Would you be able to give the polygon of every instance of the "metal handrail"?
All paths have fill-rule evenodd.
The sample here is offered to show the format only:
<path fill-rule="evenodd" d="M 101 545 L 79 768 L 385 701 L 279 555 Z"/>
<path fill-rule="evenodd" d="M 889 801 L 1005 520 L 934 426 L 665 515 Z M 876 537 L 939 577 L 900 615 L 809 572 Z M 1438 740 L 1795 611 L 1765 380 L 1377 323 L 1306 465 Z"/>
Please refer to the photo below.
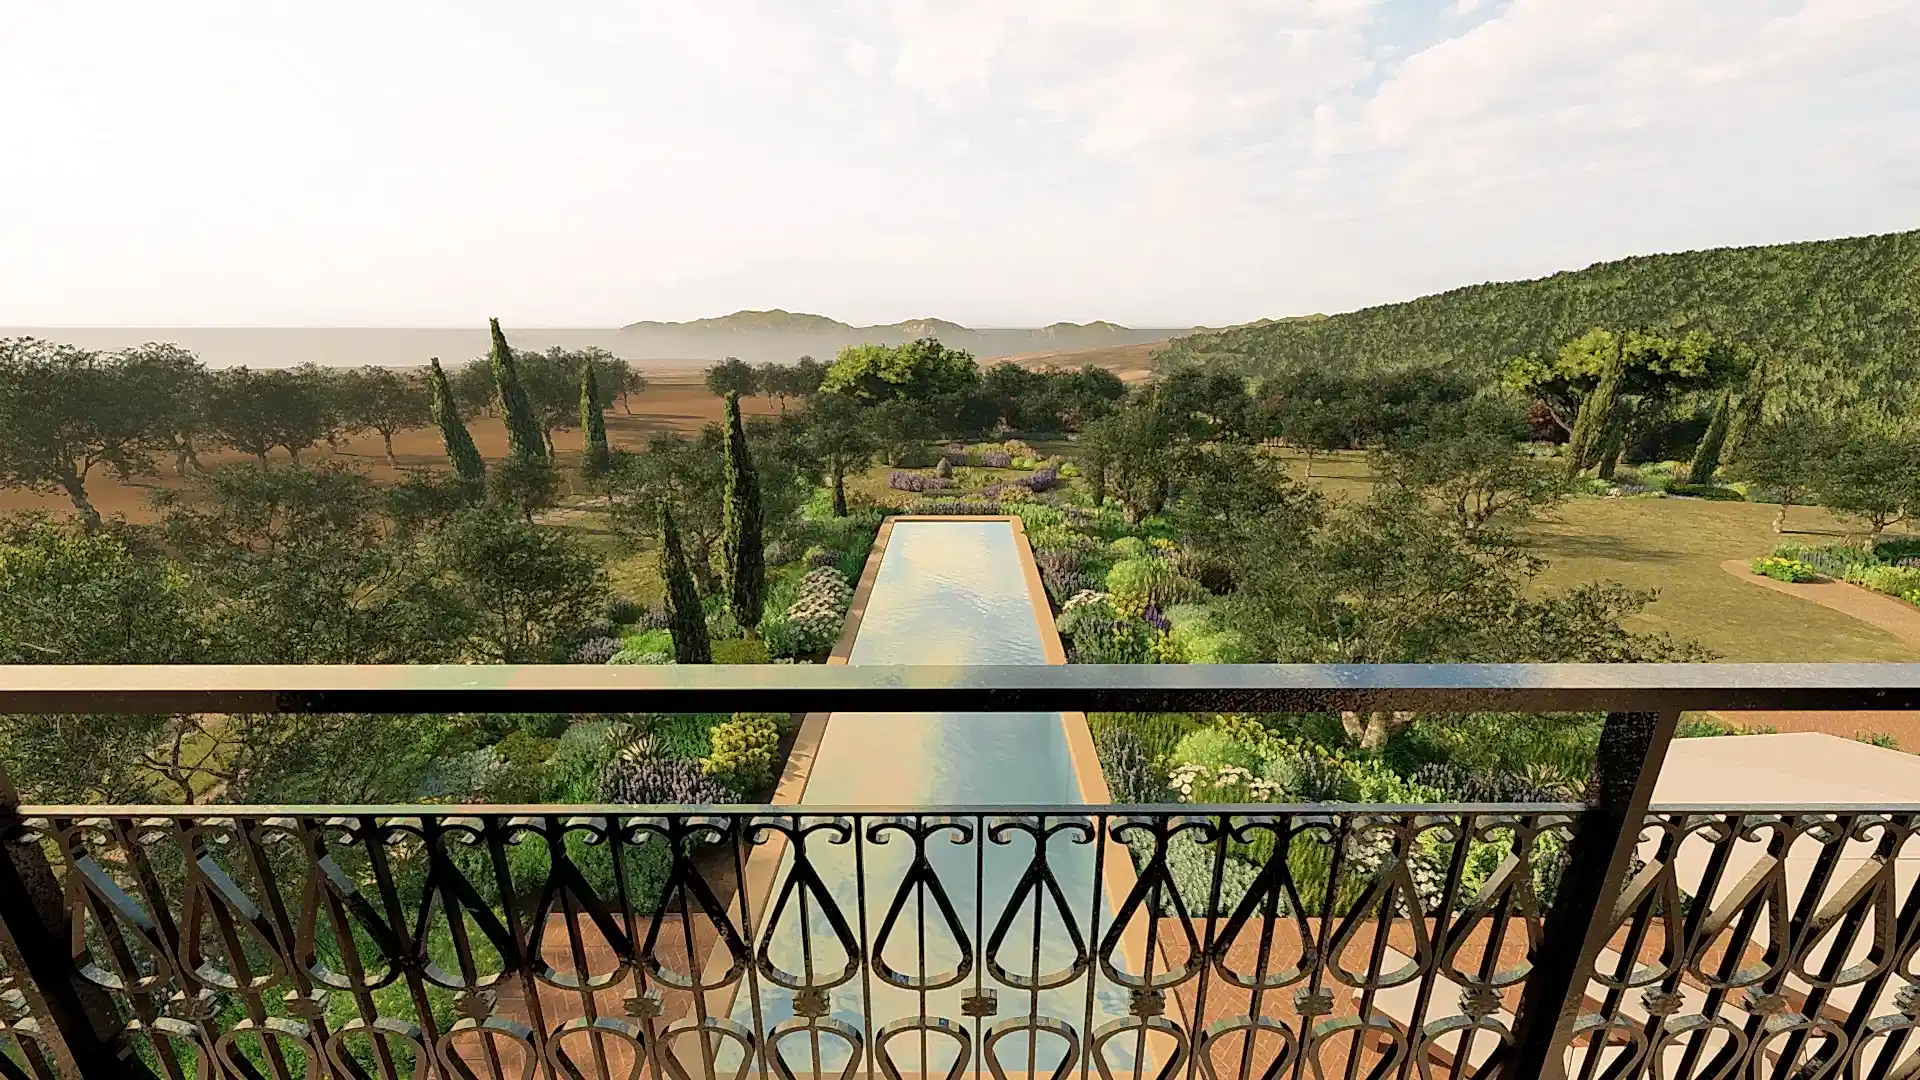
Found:
<path fill-rule="evenodd" d="M 200 908 L 265 942 L 295 926 L 290 913 L 258 908 L 220 861 L 258 849 L 264 835 L 299 839 L 319 902 L 398 932 L 332 856 L 378 848 L 389 824 L 493 846 L 543 838 L 552 859 L 570 866 L 569 836 L 625 846 L 702 829 L 731 849 L 744 884 L 749 849 L 775 836 L 798 858 L 814 824 L 845 818 L 856 852 L 862 830 L 896 818 L 924 831 L 943 818 L 971 824 L 983 859 L 987 824 L 1087 821 L 1097 891 L 1105 852 L 1130 836 L 1152 849 L 1126 902 L 1158 910 L 1174 834 L 1185 828 L 1224 866 L 1229 846 L 1267 836 L 1306 837 L 1332 860 L 1318 934 L 1351 933 L 1352 911 L 1335 926 L 1332 885 L 1359 832 L 1383 828 L 1395 838 L 1366 865 L 1360 913 L 1379 925 L 1354 1017 L 1338 1014 L 1320 947 L 1295 990 L 1295 1048 L 1352 1035 L 1356 1062 L 1364 1039 L 1403 1039 L 1391 1075 L 1629 1080 L 1655 1071 L 1668 1078 L 1894 1076 L 1920 1018 L 1920 884 L 1893 875 L 1920 847 L 1920 805 L 1652 804 L 1653 787 L 1682 710 L 1920 709 L 1920 664 L 1734 665 L 1652 665 L 460 667 L 0 667 L 0 712 L 111 714 L 190 712 L 1252 711 L 1597 711 L 1607 713 L 1586 802 L 1537 804 L 1146 806 L 626 806 L 622 805 L 24 806 L 0 773 L 0 956 L 13 977 L 0 990 L 0 1077 L 138 1075 L 127 1036 L 226 1046 L 200 1000 L 139 1004 L 131 1020 L 100 973 L 82 974 L 79 918 L 124 922 L 158 950 L 185 948 L 171 899 L 148 880 L 142 902 L 113 883 L 158 844 L 190 862 Z M 1517 982 L 1501 983 L 1490 958 L 1463 982 L 1458 1012 L 1396 1037 L 1371 1011 L 1392 984 L 1378 976 L 1392 925 L 1408 901 L 1393 892 L 1426 829 L 1492 830 L 1515 846 L 1480 898 L 1463 891 L 1466 840 L 1455 841 L 1427 953 L 1419 955 L 1415 1019 L 1447 1006 L 1433 997 L 1472 917 L 1527 933 L 1527 966 Z M 1161 1080 L 1203 1080 L 1193 1052 L 1236 1032 L 1275 1038 L 1257 990 L 1241 1027 L 1207 1021 L 1208 979 L 1228 992 L 1229 929 L 1286 920 L 1278 899 L 1222 915 L 1216 875 L 1203 917 L 1146 916 L 1182 922 L 1204 958 L 1181 961 L 1184 981 L 1132 985 L 1129 1016 L 1094 1030 L 1093 986 L 1119 968 L 1117 927 L 1083 960 L 1088 1048 L 1135 1031 L 1186 1046 Z M 512 1034 L 551 1071 L 565 1039 L 585 1031 L 595 1054 L 584 1075 L 609 1075 L 601 1039 L 627 1039 L 659 1079 L 693 1080 L 643 982 L 627 1020 L 575 1020 L 551 1031 L 513 1026 L 464 991 L 463 1021 L 440 1033 Z M 302 974 L 285 1006 L 306 1021 L 262 1013 L 249 1024 L 336 1054 L 341 1036 L 418 1041 L 439 1075 L 458 1075 L 444 1047 L 383 1013 L 357 988 L 362 1027 L 333 1031 Z M 783 1031 L 851 1038 L 873 1073 L 876 1030 L 833 1018 L 827 986 L 806 975 Z M 1541 854 L 1529 847 L 1549 834 L 1565 837 L 1549 909 L 1529 908 Z M 1464 1047 L 1485 1035 L 1499 1047 L 1485 1066 L 1428 1060 L 1428 1049 L 1457 1036 Z M 1617 978 L 1600 963 L 1663 940 L 1678 957 Z M 996 1007 L 977 967 L 962 1007 L 977 1030 Z M 759 1010 L 764 955 L 728 976 Z M 1254 885 L 1271 898 L 1293 871 L 1273 854 Z M 1677 878 L 1686 844 L 1705 851 L 1689 900 Z M 1751 979 L 1735 969 L 1764 932 L 1768 961 Z M 531 941 L 510 904 L 501 940 L 512 952 Z M 742 887 L 737 928 L 749 946 L 762 934 Z M 623 936 L 621 961 L 649 971 L 657 956 Z M 703 1040 L 727 1026 L 694 994 Z M 579 956 L 581 921 L 593 912 L 566 908 L 565 933 Z M 367 882 L 395 912 L 395 881 L 382 870 Z M 674 849 L 675 881 L 699 876 L 686 852 Z M 749 1062 L 779 1072 L 765 1043 L 750 1046 Z M 925 1013 L 920 1028 L 951 1037 L 956 1025 Z M 516 953 L 514 974 L 533 994 L 539 982 Z M 1881 1002 L 1898 978 L 1910 982 L 1889 1014 Z M 863 953 L 859 985 L 887 976 Z M 1744 877 L 1731 858 L 1763 849 Z M 1871 961 L 1841 970 L 1859 944 Z M 190 965 L 175 976 L 201 987 Z"/>
<path fill-rule="evenodd" d="M 494 713 L 549 709 L 585 712 L 776 711 L 1310 711 L 1330 709 L 1416 709 L 1450 711 L 1860 710 L 1920 708 L 1920 664 L 1061 665 L 965 666 L 873 665 L 416 665 L 0 666 L 0 713 L 301 712 L 411 712 L 445 708 Z"/>

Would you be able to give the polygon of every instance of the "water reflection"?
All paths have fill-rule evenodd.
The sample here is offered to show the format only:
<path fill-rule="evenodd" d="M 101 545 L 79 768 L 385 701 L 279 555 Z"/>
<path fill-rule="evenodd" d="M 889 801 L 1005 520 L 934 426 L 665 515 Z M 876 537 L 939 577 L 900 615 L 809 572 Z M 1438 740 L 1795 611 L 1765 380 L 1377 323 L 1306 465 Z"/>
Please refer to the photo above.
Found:
<path fill-rule="evenodd" d="M 1095 925 L 1111 917 L 1092 889 L 1094 857 L 1084 829 L 1067 819 L 987 819 L 984 837 L 978 820 L 913 817 L 859 835 L 831 830 L 809 833 L 806 857 L 819 876 L 791 873 L 791 856 L 766 917 L 775 919 L 769 957 L 781 970 L 827 982 L 845 970 L 847 950 L 815 899 L 802 930 L 800 894 L 815 879 L 876 959 L 874 976 L 852 978 L 829 991 L 833 1018 L 872 1034 L 900 1028 L 885 1049 L 900 1072 L 946 1072 L 966 1044 L 971 1065 L 996 1022 L 1025 1027 L 1037 1014 L 1042 1033 L 1034 1040 L 1025 1029 L 1002 1037 L 992 1049 L 1007 1070 L 1053 1072 L 1065 1040 L 1045 1030 L 1059 1023 L 1081 1034 L 1126 1011 L 1122 992 L 1105 985 L 1089 1000 L 1089 976 L 1076 973 L 1097 945 Z M 1042 804 L 1081 802 L 1059 713 L 964 714 L 835 713 L 827 726 L 802 806 Z M 852 664 L 1044 664 L 1045 654 L 1011 525 L 1003 521 L 897 522 L 894 526 L 849 659 Z M 849 1053 L 840 1040 L 799 1033 L 783 1041 L 781 1050 L 796 1072 L 845 1068 Z M 762 983 L 762 1023 L 767 1029 L 794 1016 L 794 996 Z M 966 1015 L 963 999 L 995 993 L 997 1014 L 986 1021 Z M 1041 836 L 1058 894 L 1033 870 Z M 998 972 L 967 968 L 984 944 Z M 752 1025 L 744 994 L 733 1011 L 736 1021 Z M 1115 1066 L 1132 1067 L 1122 1046 L 1108 1055 Z M 856 892 L 856 865 L 865 867 L 866 896 Z M 945 1019 L 933 1032 L 914 1021 L 921 1017 Z"/>

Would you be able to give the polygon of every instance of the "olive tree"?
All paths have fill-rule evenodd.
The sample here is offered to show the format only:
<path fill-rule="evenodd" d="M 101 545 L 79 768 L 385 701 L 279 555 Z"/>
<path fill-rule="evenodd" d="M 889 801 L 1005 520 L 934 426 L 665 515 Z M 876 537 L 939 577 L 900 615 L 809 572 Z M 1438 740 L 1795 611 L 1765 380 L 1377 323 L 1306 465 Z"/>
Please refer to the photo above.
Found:
<path fill-rule="evenodd" d="M 32 338 L 0 339 L 0 483 L 29 490 L 63 492 L 88 528 L 98 527 L 102 519 L 85 489 L 88 479 L 98 468 L 123 479 L 152 472 L 152 455 L 167 445 L 170 419 L 185 385 L 172 371 L 119 354 L 106 354 Z"/>
<path fill-rule="evenodd" d="M 344 374 L 342 389 L 344 398 L 342 411 L 348 428 L 376 432 L 381 436 L 386 460 L 390 466 L 398 466 L 392 440 L 400 431 L 426 427 L 433 422 L 426 382 L 387 368 L 368 366 Z"/>

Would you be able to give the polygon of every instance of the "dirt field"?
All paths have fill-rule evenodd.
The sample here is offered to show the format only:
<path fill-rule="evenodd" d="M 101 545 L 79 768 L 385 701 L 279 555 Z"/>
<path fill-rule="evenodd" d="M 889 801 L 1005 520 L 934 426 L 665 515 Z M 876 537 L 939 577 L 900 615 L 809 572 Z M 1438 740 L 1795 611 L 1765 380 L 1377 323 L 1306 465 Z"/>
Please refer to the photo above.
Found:
<path fill-rule="evenodd" d="M 1166 341 L 1120 346 L 1037 352 L 997 358 L 992 363 L 1009 360 L 1030 368 L 1077 368 L 1088 364 L 1114 371 L 1127 383 L 1146 381 L 1152 374 L 1151 357 L 1165 346 Z"/>
<path fill-rule="evenodd" d="M 722 401 L 707 391 L 695 372 L 650 373 L 649 389 L 628 399 L 632 415 L 616 404 L 607 414 L 609 440 L 617 447 L 640 448 L 651 435 L 664 430 L 689 434 L 722 417 Z M 97 472 L 87 481 L 90 497 L 103 515 L 137 521 L 150 521 L 149 495 L 154 489 L 180 485 L 172 474 L 170 461 L 155 461 L 160 475 L 119 482 L 107 473 Z M 384 483 L 399 479 L 399 471 L 388 465 L 378 435 L 347 439 L 336 456 L 323 445 L 301 455 L 307 460 L 318 458 L 346 462 Z M 394 439 L 399 468 L 444 468 L 447 462 L 436 427 L 403 432 Z M 72 508 L 64 494 L 0 489 L 0 512 L 31 509 L 67 514 Z M 475 417 L 468 426 L 483 456 L 492 461 L 506 455 L 505 426 L 497 418 Z M 554 444 L 563 463 L 583 450 L 580 431 L 557 431 Z M 217 450 L 200 454 L 202 462 L 209 466 L 247 458 L 237 452 Z M 765 397 L 744 399 L 743 410 L 750 415 L 768 415 L 777 411 Z"/>

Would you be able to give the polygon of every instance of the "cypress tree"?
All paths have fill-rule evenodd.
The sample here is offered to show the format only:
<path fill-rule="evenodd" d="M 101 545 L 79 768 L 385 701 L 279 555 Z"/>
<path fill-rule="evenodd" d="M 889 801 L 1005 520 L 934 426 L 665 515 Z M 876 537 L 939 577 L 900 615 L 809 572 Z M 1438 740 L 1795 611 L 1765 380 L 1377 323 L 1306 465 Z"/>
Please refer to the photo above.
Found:
<path fill-rule="evenodd" d="M 527 461 L 542 460 L 546 458 L 544 433 L 536 420 L 520 379 L 515 358 L 497 319 L 489 319 L 492 342 L 490 364 L 496 388 L 496 403 L 505 422 L 511 456 Z"/>
<path fill-rule="evenodd" d="M 479 486 L 485 481 L 485 464 L 461 418 L 447 378 L 436 356 L 430 363 L 429 382 L 431 415 L 441 432 L 447 455 L 459 479 L 468 485 Z"/>
<path fill-rule="evenodd" d="M 599 399 L 593 363 L 589 360 L 583 364 L 580 407 L 582 428 L 584 435 L 584 452 L 582 472 L 589 479 L 604 475 L 608 468 L 611 460 L 605 425 L 603 407 Z"/>
<path fill-rule="evenodd" d="M 1688 484 L 1709 484 L 1718 469 L 1734 409 L 1734 404 L 1731 391 L 1726 391 L 1720 396 L 1708 427 L 1696 449 L 1689 468 Z"/>
<path fill-rule="evenodd" d="M 1598 462 L 1602 456 L 1603 445 L 1616 419 L 1618 392 L 1623 372 L 1623 359 L 1617 354 L 1601 375 L 1598 383 L 1582 402 L 1567 445 L 1567 476 L 1576 476 L 1587 467 Z"/>
<path fill-rule="evenodd" d="M 728 391 L 725 401 L 726 423 L 722 440 L 725 463 L 725 491 L 722 526 L 722 573 L 731 609 L 740 626 L 750 632 L 760 621 L 764 597 L 763 524 L 758 478 L 745 439 L 738 392 Z"/>
<path fill-rule="evenodd" d="M 1721 456 L 1728 463 L 1737 460 L 1741 447 L 1750 431 L 1759 424 L 1763 416 L 1765 403 L 1770 387 L 1769 371 L 1765 358 L 1758 358 L 1753 362 L 1733 412 Z"/>
<path fill-rule="evenodd" d="M 677 664 L 711 663 L 711 651 L 700 600 L 691 577 L 676 525 L 667 502 L 663 499 L 658 504 L 660 539 L 660 573 L 667 587 L 667 604 L 669 611 L 669 628 Z"/>
<path fill-rule="evenodd" d="M 1622 451 L 1629 418 L 1630 409 L 1617 401 L 1610 412 L 1608 422 L 1596 455 L 1596 475 L 1601 479 L 1609 481 L 1613 480 Z"/>

